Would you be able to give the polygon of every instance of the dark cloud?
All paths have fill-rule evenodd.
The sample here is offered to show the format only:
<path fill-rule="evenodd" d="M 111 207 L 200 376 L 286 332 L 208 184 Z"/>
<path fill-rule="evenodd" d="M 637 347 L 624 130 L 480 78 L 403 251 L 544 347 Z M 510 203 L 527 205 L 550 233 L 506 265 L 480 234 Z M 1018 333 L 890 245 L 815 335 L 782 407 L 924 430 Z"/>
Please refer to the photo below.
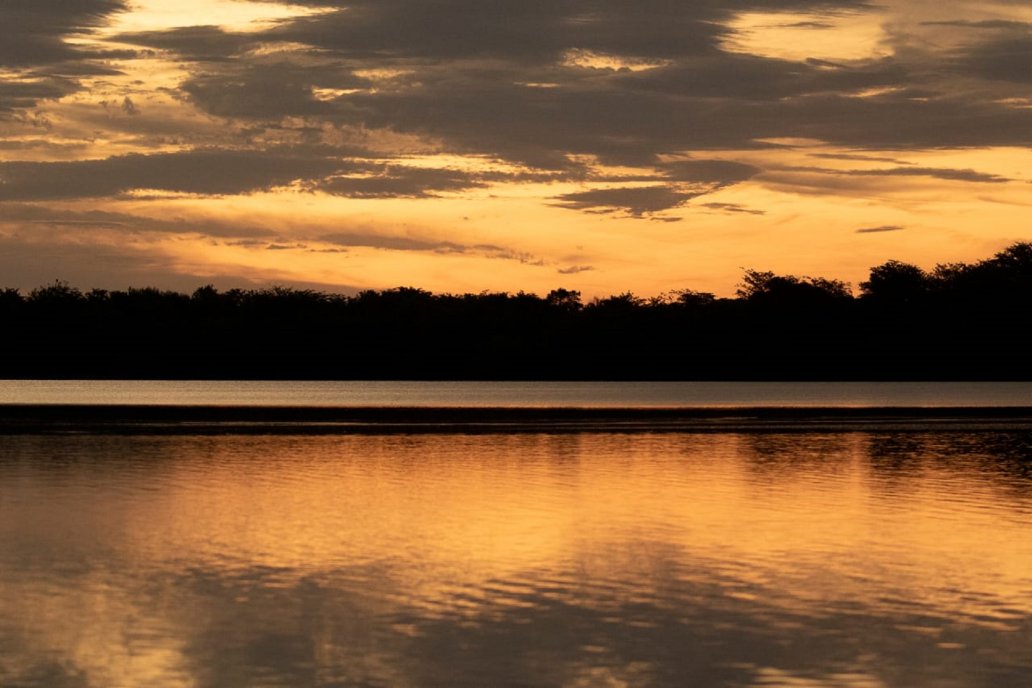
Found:
<path fill-rule="evenodd" d="M 835 94 L 803 98 L 785 103 L 781 113 L 783 131 L 857 148 L 906 149 L 951 146 L 984 146 L 1032 143 L 1032 112 L 1009 107 L 1000 103 L 987 101 L 984 96 L 970 96 L 958 90 L 958 94 L 903 90 L 859 99 Z"/>
<path fill-rule="evenodd" d="M 529 253 L 493 244 L 467 244 L 444 240 L 358 232 L 338 232 L 318 236 L 317 240 L 344 247 L 360 247 L 396 251 L 429 252 L 443 254 L 458 254 L 475 255 L 494 259 L 511 260 L 524 264 L 539 266 L 546 265 L 544 260 Z"/>
<path fill-rule="evenodd" d="M 747 164 L 706 158 L 706 152 L 767 147 L 773 139 L 812 138 L 856 152 L 818 153 L 813 157 L 890 163 L 893 170 L 832 172 L 845 175 L 924 176 L 954 181 L 1003 182 L 1003 177 L 967 170 L 912 168 L 886 155 L 862 156 L 862 150 L 1032 144 L 1032 110 L 1008 105 L 1008 99 L 1025 97 L 1032 74 L 1032 35 L 1021 22 L 941 22 L 974 29 L 972 42 L 945 54 L 928 45 L 898 49 L 889 59 L 787 60 L 728 51 L 729 21 L 743 11 L 781 12 L 776 26 L 822 29 L 826 22 L 791 16 L 793 11 L 866 12 L 868 3 L 809 0 L 700 0 L 696 2 L 597 0 L 312 0 L 299 3 L 328 11 L 281 21 L 261 31 L 237 33 L 206 25 L 120 35 L 118 42 L 170 53 L 190 71 L 177 92 L 205 112 L 228 120 L 221 146 L 259 146 L 292 125 L 295 139 L 317 140 L 327 128 L 418 140 L 436 152 L 483 155 L 528 166 L 540 181 L 559 178 L 592 181 L 588 160 L 656 170 L 655 186 L 588 191 L 559 197 L 561 205 L 593 211 L 616 210 L 638 217 L 681 205 L 701 192 L 747 180 L 761 171 Z M 61 163 L 4 163 L 0 199 L 112 195 L 137 187 L 216 194 L 248 192 L 298 180 L 310 190 L 360 198 L 427 197 L 517 178 L 441 169 L 429 170 L 335 160 L 326 153 L 271 151 L 264 160 L 254 152 L 240 151 Z M 34 49 L 0 46 L 0 61 L 9 51 L 25 68 L 25 78 L 0 82 L 0 112 L 24 109 L 79 89 L 76 74 L 113 69 L 63 39 L 101 24 L 123 5 L 115 0 L 15 1 L 0 8 L 0 19 L 23 29 Z M 126 115 L 145 107 L 144 117 L 120 117 L 114 126 L 147 142 L 176 124 L 151 116 L 149 100 L 121 100 Z M 252 131 L 248 143 L 224 138 Z M 198 168 L 207 154 L 212 174 Z"/>
<path fill-rule="evenodd" d="M 878 233 L 900 231 L 904 229 L 904 227 L 896 225 L 886 225 L 880 226 L 861 228 L 857 229 L 855 233 Z"/>
<path fill-rule="evenodd" d="M 123 0 L 3 0 L 0 4 L 0 26 L 3 34 L 0 40 L 0 67 L 17 71 L 17 76 L 0 76 L 0 116 L 9 111 L 32 108 L 43 100 L 60 98 L 79 89 L 78 77 L 117 73 L 112 69 L 93 60 L 104 58 L 126 57 L 132 54 L 125 51 L 106 51 L 69 42 L 65 39 L 86 33 L 105 23 L 111 15 L 126 8 Z"/>
<path fill-rule="evenodd" d="M 720 53 L 711 55 L 684 59 L 667 67 L 622 75 L 618 79 L 620 84 L 630 88 L 693 98 L 723 98 L 747 101 L 768 101 L 803 95 L 836 92 L 840 93 L 898 85 L 906 78 L 906 68 L 897 61 L 889 58 L 845 64 L 815 61 L 802 62 L 732 53 Z"/>
<path fill-rule="evenodd" d="M 558 206 L 572 209 L 603 213 L 622 212 L 630 216 L 639 218 L 682 206 L 690 200 L 700 195 L 698 192 L 682 191 L 669 186 L 651 186 L 598 189 L 564 194 L 557 197 Z"/>
<path fill-rule="evenodd" d="M 416 0 L 353 0 L 346 2 L 313 4 L 340 8 L 335 12 L 297 19 L 268 32 L 270 38 L 306 44 L 349 57 L 422 59 L 499 58 L 527 62 L 552 62 L 570 48 L 643 57 L 665 57 L 714 51 L 726 31 L 718 22 L 731 14 L 721 3 L 709 1 L 680 3 L 663 0 L 643 0 L 639 2 L 571 0 L 437 0 L 429 3 Z"/>
<path fill-rule="evenodd" d="M 403 251 L 425 251 L 449 253 L 465 253 L 471 248 L 458 243 L 447 241 L 437 241 L 407 237 L 365 233 L 345 232 L 338 232 L 319 236 L 320 241 L 347 247 L 361 247 Z M 498 247 L 489 247 L 500 250 Z"/>
<path fill-rule="evenodd" d="M 67 228 L 90 229 L 112 229 L 135 233 L 197 233 L 215 237 L 271 237 L 276 235 L 272 230 L 240 221 L 190 220 L 174 217 L 161 219 L 127 213 L 95 210 L 83 211 L 59 210 L 31 203 L 2 202 L 0 206 L 0 225 L 27 227 L 33 228 L 35 237 L 48 228 L 61 230 Z"/>
<path fill-rule="evenodd" d="M 247 57 L 223 67 L 217 61 L 240 52 L 245 40 L 207 27 L 135 38 L 144 43 L 214 60 L 183 84 L 183 89 L 204 111 L 221 116 L 273 120 L 290 115 L 325 118 L 335 123 L 402 132 L 444 141 L 449 152 L 489 154 L 538 167 L 565 169 L 571 154 L 588 154 L 616 164 L 651 165 L 659 154 L 681 150 L 753 147 L 757 138 L 782 136 L 780 118 L 748 111 L 750 102 L 777 109 L 787 97 L 898 85 L 906 69 L 890 60 L 837 64 L 811 64 L 724 52 L 720 46 L 729 33 L 725 23 L 741 10 L 856 9 L 867 7 L 861 2 L 756 1 L 734 6 L 716 0 L 688 3 L 648 0 L 642 3 L 535 0 L 516 2 L 469 0 L 442 0 L 431 3 L 408 0 L 355 0 L 307 3 L 337 10 L 284 22 L 250 40 L 291 45 L 299 43 L 318 49 L 305 64 L 275 65 Z M 620 68 L 621 62 L 654 65 L 642 73 Z M 592 64 L 592 54 L 606 59 Z"/>
<path fill-rule="evenodd" d="M 178 273 L 171 259 L 155 249 L 100 240 L 91 232 L 105 229 L 101 227 L 71 226 L 60 232 L 27 232 L 11 236 L 0 234 L 0 288 L 9 287 L 29 289 L 61 279 L 85 288 L 124 288 L 130 285 L 144 285 L 191 290 L 200 284 L 199 278 Z"/>
<path fill-rule="evenodd" d="M 819 30 L 835 28 L 835 25 L 831 23 L 818 21 L 800 21 L 774 25 L 775 27 L 784 28 L 818 29 Z"/>
<path fill-rule="evenodd" d="M 1032 23 L 1007 20 L 981 20 L 977 21 L 965 20 L 951 20 L 949 21 L 930 21 L 922 22 L 922 26 L 936 26 L 979 29 L 1022 31 L 1032 31 Z"/>
<path fill-rule="evenodd" d="M 576 80 L 553 88 L 527 88 L 513 81 L 513 75 L 473 76 L 457 71 L 449 79 L 427 80 L 406 88 L 359 92 L 344 99 L 332 116 L 373 129 L 388 129 L 445 140 L 454 152 L 485 153 L 536 166 L 562 168 L 569 154 L 590 154 L 608 163 L 649 166 L 660 154 L 686 150 L 755 148 L 758 139 L 806 137 L 855 148 L 891 148 L 1032 143 L 1032 111 L 1006 107 L 1000 103 L 929 93 L 891 92 L 875 97 L 854 97 L 852 90 L 894 83 L 885 75 L 869 79 L 865 69 L 818 77 L 825 80 L 818 93 L 799 95 L 794 86 L 772 87 L 776 80 L 757 77 L 758 89 L 722 85 L 736 81 L 736 72 L 731 68 L 714 81 L 714 91 L 700 95 L 673 80 L 670 73 L 652 76 L 620 75 L 584 82 Z M 797 64 L 800 73 L 816 69 Z M 690 70 L 679 70 L 690 79 Z"/>
<path fill-rule="evenodd" d="M 129 96 L 125 96 L 122 101 L 120 108 L 123 113 L 129 116 L 135 116 L 139 114 L 139 109 L 133 100 Z"/>
<path fill-rule="evenodd" d="M 982 183 L 1004 183 L 1012 180 L 1002 176 L 965 169 L 914 167 L 896 167 L 898 168 L 863 170 L 858 169 L 833 171 L 831 173 L 852 176 L 917 176 L 928 177 L 951 181 L 960 181 Z"/>
<path fill-rule="evenodd" d="M 929 48 L 901 50 L 885 59 L 793 61 L 727 51 L 728 22 L 741 10 L 784 12 L 782 25 L 821 28 L 822 22 L 793 22 L 792 11 L 865 11 L 867 3 L 772 0 L 678 2 L 651 0 L 631 4 L 618 0 L 434 0 L 315 0 L 305 3 L 328 12 L 282 21 L 270 29 L 241 35 L 207 25 L 122 36 L 138 45 L 172 52 L 195 64 L 180 89 L 204 112 L 262 127 L 293 117 L 361 130 L 413 135 L 447 153 L 488 155 L 533 167 L 583 175 L 583 163 L 571 163 L 576 156 L 591 156 L 607 164 L 655 167 L 663 157 L 691 151 L 751 149 L 777 138 L 812 138 L 853 149 L 1004 145 L 1032 145 L 1032 111 L 1007 106 L 1004 90 L 989 97 L 955 85 L 961 73 L 990 75 L 998 83 L 1018 83 L 1029 60 L 1014 46 L 972 48 L 953 64 Z M 342 178 L 343 192 L 373 196 L 396 182 L 380 177 L 365 183 Z M 406 193 L 420 196 L 418 183 Z"/>
<path fill-rule="evenodd" d="M 31 108 L 41 100 L 56 99 L 74 92 L 78 89 L 78 84 L 68 79 L 53 77 L 10 79 L 0 78 L 0 115 L 8 111 Z"/>
<path fill-rule="evenodd" d="M 728 213 L 732 213 L 758 215 L 764 215 L 766 211 L 748 208 L 739 204 L 729 203 L 712 202 L 699 204 L 700 207 Z"/>
<path fill-rule="evenodd" d="M 114 13 L 126 9 L 126 4 L 120 0 L 4 0 L 0 5 L 0 26 L 4 27 L 3 39 L 0 43 L 0 66 L 15 67 L 24 67 L 85 58 L 92 55 L 87 49 L 65 42 L 67 37 L 84 32 L 101 25 Z"/>
<path fill-rule="evenodd" d="M 862 193 L 865 186 L 858 181 L 862 177 L 874 180 L 875 186 L 898 185 L 893 179 L 901 177 L 910 177 L 979 184 L 1000 184 L 1013 181 L 1004 177 L 968 169 L 913 167 L 904 167 L 877 169 L 847 169 L 841 170 L 819 167 L 794 166 L 769 169 L 762 177 L 763 183 L 774 187 L 812 193 L 844 193 L 851 194 Z"/>
<path fill-rule="evenodd" d="M 564 268 L 557 269 L 557 274 L 568 275 L 577 274 L 582 272 L 593 271 L 596 269 L 590 265 L 574 265 Z"/>
<path fill-rule="evenodd" d="M 85 290 L 93 288 L 122 289 L 129 287 L 153 287 L 190 293 L 200 286 L 210 284 L 222 290 L 236 288 L 249 289 L 267 287 L 271 280 L 263 274 L 248 274 L 246 268 L 224 271 L 219 274 L 193 274 L 176 259 L 146 243 L 129 245 L 87 236 L 88 227 L 68 227 L 64 232 L 41 234 L 0 235 L 0 288 L 16 288 L 28 290 L 60 279 Z M 357 286 L 346 284 L 330 284 L 279 278 L 274 283 L 297 288 L 350 293 L 358 292 Z M 43 682 L 35 685 L 60 685 Z"/>
<path fill-rule="evenodd" d="M 559 195 L 557 206 L 597 213 L 622 213 L 632 217 L 676 220 L 677 218 L 654 217 L 657 213 L 682 206 L 692 199 L 749 179 L 762 171 L 758 167 L 733 161 L 702 159 L 684 159 L 662 163 L 656 167 L 657 171 L 673 184 L 595 189 Z M 658 177 L 638 176 L 634 177 L 615 177 L 612 181 L 641 181 L 652 182 L 661 181 Z"/>
<path fill-rule="evenodd" d="M 375 160 L 339 157 L 343 154 L 364 153 L 360 149 L 325 146 L 299 146 L 261 151 L 207 148 L 174 153 L 133 154 L 98 160 L 50 162 L 0 161 L 0 201 L 27 201 L 117 196 L 135 190 L 149 190 L 207 195 L 247 194 L 295 183 L 304 190 L 355 198 L 425 198 L 444 192 L 480 188 L 496 182 L 554 181 L 555 175 L 529 172 L 467 171 L 445 168 L 429 168 L 383 163 Z"/>
<path fill-rule="evenodd" d="M 343 164 L 333 159 L 294 155 L 287 152 L 202 149 L 187 152 L 147 155 L 134 154 L 103 159 L 66 162 L 0 162 L 0 200 L 33 200 L 112 196 L 136 189 L 146 189 L 199 194 L 237 194 L 265 190 L 299 180 L 319 178 L 336 172 Z"/>
<path fill-rule="evenodd" d="M 888 163 L 898 165 L 905 165 L 910 163 L 895 158 L 880 156 L 859 154 L 843 153 L 810 153 L 809 157 L 838 160 L 853 161 L 875 162 Z"/>
<path fill-rule="evenodd" d="M 199 73 L 181 84 L 182 90 L 207 112 L 218 116 L 262 119 L 266 118 L 277 119 L 289 115 L 314 116 L 343 115 L 346 109 L 319 98 L 317 89 L 346 90 L 370 85 L 369 81 L 357 77 L 338 65 L 310 65 L 281 59 L 229 67 L 223 71 Z M 359 119 L 355 114 L 347 119 Z"/>
<path fill-rule="evenodd" d="M 429 197 L 443 191 L 458 191 L 487 185 L 474 174 L 457 170 L 430 168 L 422 168 L 388 165 L 377 169 L 372 167 L 373 175 L 367 173 L 363 176 L 336 176 L 322 180 L 315 184 L 310 188 L 331 194 L 359 198 L 408 197 Z"/>
<path fill-rule="evenodd" d="M 690 159 L 670 162 L 662 165 L 660 169 L 672 180 L 682 182 L 691 182 L 724 186 L 745 181 L 760 173 L 760 169 L 754 166 L 738 162 L 721 160 L 698 160 Z"/>
<path fill-rule="evenodd" d="M 194 61 L 225 61 L 239 54 L 254 43 L 253 37 L 243 34 L 228 32 L 216 26 L 201 25 L 171 29 L 121 34 L 116 37 L 118 41 L 172 52 L 184 59 Z"/>
<path fill-rule="evenodd" d="M 1010 37 L 982 42 L 970 48 L 955 63 L 963 72 L 972 74 L 985 79 L 1016 83 L 1024 85 L 1032 84 L 1032 32 L 1027 32 L 1021 37 Z"/>

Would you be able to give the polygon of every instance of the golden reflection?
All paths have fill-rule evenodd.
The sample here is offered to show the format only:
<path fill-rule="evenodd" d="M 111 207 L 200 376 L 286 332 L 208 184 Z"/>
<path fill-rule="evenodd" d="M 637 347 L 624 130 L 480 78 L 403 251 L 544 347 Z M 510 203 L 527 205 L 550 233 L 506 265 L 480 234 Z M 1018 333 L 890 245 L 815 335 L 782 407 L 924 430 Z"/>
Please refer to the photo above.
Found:
<path fill-rule="evenodd" d="M 1014 521 L 1006 510 L 983 508 L 999 497 L 997 488 L 973 475 L 925 474 L 903 502 L 894 491 L 883 496 L 870 473 L 867 442 L 859 436 L 836 436 L 800 455 L 794 436 L 726 436 L 667 442 L 660 438 L 582 436 L 565 447 L 572 460 L 558 461 L 551 456 L 566 438 L 515 435 L 489 437 L 355 437 L 269 441 L 276 451 L 255 455 L 260 446 L 247 437 L 196 441 L 193 454 L 166 464 L 162 490 L 145 501 L 117 502 L 122 543 L 144 565 L 161 568 L 168 560 L 194 561 L 205 567 L 248 565 L 312 574 L 355 565 L 391 562 L 398 553 L 417 568 L 392 567 L 392 585 L 405 590 L 409 600 L 438 605 L 455 589 L 480 589 L 491 580 L 514 580 L 531 571 L 558 571 L 576 561 L 589 580 L 638 578 L 662 557 L 732 562 L 739 574 L 776 581 L 785 600 L 864 598 L 871 593 L 869 573 L 889 565 L 894 574 L 882 582 L 898 597 L 963 612 L 963 591 L 973 589 L 1032 608 L 1025 585 L 1032 566 L 1032 550 L 1018 544 L 1027 525 Z"/>
<path fill-rule="evenodd" d="M 7 670 L 28 676 L 39 657 L 62 657 L 63 666 L 107 684 L 187 684 L 212 671 L 271 672 L 283 684 L 305 683 L 312 670 L 343 680 L 421 685 L 418 674 L 472 642 L 480 659 L 467 659 L 481 684 L 498 685 L 497 662 L 542 652 L 540 685 L 551 685 L 557 671 L 566 685 L 641 684 L 671 671 L 732 672 L 741 685 L 876 685 L 910 661 L 915 671 L 978 671 L 1015 658 L 1032 605 L 1028 476 L 1008 472 L 1008 438 L 832 435 L 644 435 L 410 435 L 310 437 L 29 438 L 6 444 L 0 465 L 1 642 L 21 649 Z M 726 663 L 663 649 L 707 642 Z M 822 657 L 820 646 L 846 662 Z M 768 662 L 774 647 L 783 664 Z"/>

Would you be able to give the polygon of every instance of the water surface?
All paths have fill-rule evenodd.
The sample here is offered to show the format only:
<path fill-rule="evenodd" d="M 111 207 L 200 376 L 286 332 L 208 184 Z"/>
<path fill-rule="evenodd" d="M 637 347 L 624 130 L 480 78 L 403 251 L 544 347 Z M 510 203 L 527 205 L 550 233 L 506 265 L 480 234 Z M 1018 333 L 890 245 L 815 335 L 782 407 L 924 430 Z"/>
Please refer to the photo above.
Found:
<path fill-rule="evenodd" d="M 686 407 L 715 408 L 758 407 L 1032 407 L 1032 382 L 494 382 L 444 381 L 162 381 L 131 380 L 0 380 L 0 404 L 186 405 L 278 406 L 301 407 L 333 406 L 414 407 L 597 407 L 624 408 Z"/>
<path fill-rule="evenodd" d="M 856 433 L 574 434 L 267 436 L 25 436 L 0 438 L 0 686 L 103 686 L 449 686 L 941 686 L 1028 687 L 1032 676 L 1032 438 L 1021 432 Z"/>

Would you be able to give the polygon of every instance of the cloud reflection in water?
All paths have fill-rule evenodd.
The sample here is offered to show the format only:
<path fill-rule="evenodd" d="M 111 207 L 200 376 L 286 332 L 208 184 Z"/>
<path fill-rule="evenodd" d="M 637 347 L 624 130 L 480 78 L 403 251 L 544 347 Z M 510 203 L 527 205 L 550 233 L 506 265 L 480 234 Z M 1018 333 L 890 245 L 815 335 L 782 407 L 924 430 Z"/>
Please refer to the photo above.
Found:
<path fill-rule="evenodd" d="M 7 437 L 0 447 L 0 684 L 15 686 L 761 686 L 1028 685 L 1032 670 L 1027 648 L 1032 634 L 1032 484 L 1027 466 L 1029 439 L 1019 434 L 821 435 L 562 435 L 286 437 Z"/>

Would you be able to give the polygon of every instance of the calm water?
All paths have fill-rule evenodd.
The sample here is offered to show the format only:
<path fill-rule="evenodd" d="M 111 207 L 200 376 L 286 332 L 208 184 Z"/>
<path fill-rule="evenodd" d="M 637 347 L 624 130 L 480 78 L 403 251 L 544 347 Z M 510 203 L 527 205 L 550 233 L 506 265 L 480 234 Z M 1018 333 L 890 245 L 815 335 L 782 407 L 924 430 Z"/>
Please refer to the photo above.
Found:
<path fill-rule="evenodd" d="M 392 381 L 312 382 L 240 381 L 80 381 L 0 380 L 0 404 L 118 404 L 316 406 L 400 406 L 433 407 L 481 406 L 668 407 L 955 407 L 1032 406 L 1032 382 L 938 382 L 916 383 L 869 382 L 399 382 Z"/>
<path fill-rule="evenodd" d="M 1025 433 L 757 434 L 378 435 L 319 437 L 62 436 L 0 438 L 0 685 L 129 687 L 378 686 L 402 687 L 835 686 L 1022 687 L 1032 686 L 1032 438 Z"/>

